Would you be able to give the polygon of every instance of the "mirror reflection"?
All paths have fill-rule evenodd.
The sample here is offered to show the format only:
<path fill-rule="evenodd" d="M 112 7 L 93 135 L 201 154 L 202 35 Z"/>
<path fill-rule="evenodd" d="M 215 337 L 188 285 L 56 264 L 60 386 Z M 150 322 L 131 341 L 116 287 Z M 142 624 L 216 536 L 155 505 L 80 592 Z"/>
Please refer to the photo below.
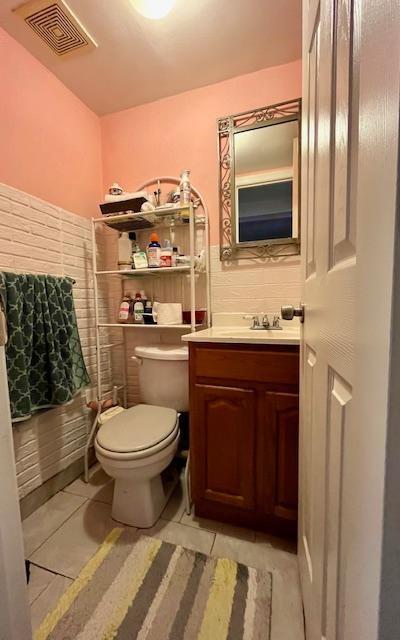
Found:
<path fill-rule="evenodd" d="M 298 237 L 297 204 L 298 199 L 297 178 L 298 154 L 298 119 L 290 121 L 280 122 L 234 133 L 235 198 L 236 202 L 236 242 L 245 243 Z"/>

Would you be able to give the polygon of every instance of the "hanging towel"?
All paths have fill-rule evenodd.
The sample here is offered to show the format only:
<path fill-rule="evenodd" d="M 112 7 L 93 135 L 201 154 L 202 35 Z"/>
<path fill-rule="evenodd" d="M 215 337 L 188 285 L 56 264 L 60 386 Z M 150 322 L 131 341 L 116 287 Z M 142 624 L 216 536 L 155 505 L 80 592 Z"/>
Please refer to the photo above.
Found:
<path fill-rule="evenodd" d="M 26 420 L 36 411 L 69 402 L 79 389 L 89 384 L 90 380 L 84 363 L 76 319 L 72 290 L 74 281 L 70 278 L 45 275 L 19 274 L 0 272 L 0 297 L 7 316 L 8 340 L 6 347 L 6 357 L 12 421 Z"/>

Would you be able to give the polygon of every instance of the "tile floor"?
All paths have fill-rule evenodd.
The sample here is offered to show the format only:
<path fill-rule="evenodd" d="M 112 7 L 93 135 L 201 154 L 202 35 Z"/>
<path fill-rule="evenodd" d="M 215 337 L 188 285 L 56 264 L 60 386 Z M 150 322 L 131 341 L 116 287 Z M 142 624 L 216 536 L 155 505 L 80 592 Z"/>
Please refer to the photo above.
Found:
<path fill-rule="evenodd" d="M 118 525 L 111 519 L 112 481 L 101 469 L 97 467 L 92 470 L 91 482 L 87 484 L 80 478 L 53 497 L 23 522 L 26 556 L 31 562 L 31 577 L 28 589 L 33 629 L 37 628 L 47 613 L 51 610 L 67 587 L 78 574 L 112 528 Z M 254 567 L 269 569 L 273 575 L 272 627 L 270 640 L 304 640 L 303 619 L 296 555 L 292 544 L 246 529 L 195 517 L 185 514 L 180 484 L 178 485 L 159 520 L 153 528 L 144 530 L 145 534 L 212 555 L 228 557 Z"/>

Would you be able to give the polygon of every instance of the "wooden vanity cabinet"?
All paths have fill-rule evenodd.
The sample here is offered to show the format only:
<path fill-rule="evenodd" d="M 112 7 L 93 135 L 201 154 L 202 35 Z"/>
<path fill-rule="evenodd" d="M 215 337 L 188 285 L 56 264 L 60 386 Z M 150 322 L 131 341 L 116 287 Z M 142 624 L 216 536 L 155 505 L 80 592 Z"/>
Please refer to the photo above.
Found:
<path fill-rule="evenodd" d="M 255 528 L 277 534 L 295 536 L 297 529 L 298 476 L 299 360 L 299 347 L 282 345 L 248 345 L 190 342 L 190 418 L 191 486 L 196 515 Z"/>

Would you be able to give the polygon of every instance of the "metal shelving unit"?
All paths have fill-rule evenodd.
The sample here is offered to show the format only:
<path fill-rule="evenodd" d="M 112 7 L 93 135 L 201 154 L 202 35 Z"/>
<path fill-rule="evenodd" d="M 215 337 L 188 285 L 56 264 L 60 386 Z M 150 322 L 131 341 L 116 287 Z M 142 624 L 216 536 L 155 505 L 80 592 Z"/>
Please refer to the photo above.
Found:
<path fill-rule="evenodd" d="M 170 275 L 186 273 L 190 271 L 190 265 L 185 266 L 168 267 L 150 268 L 123 270 L 99 271 L 95 272 L 97 276 L 104 275 L 112 275 L 122 277 L 127 279 L 140 277 L 147 276 L 160 276 L 161 274 L 165 274 Z"/>
<path fill-rule="evenodd" d="M 200 194 L 192 186 L 192 193 L 198 198 L 203 211 L 200 215 L 193 205 L 157 208 L 153 211 L 136 213 L 129 212 L 110 215 L 92 219 L 92 251 L 95 311 L 97 391 L 98 410 L 87 438 L 85 449 L 85 481 L 89 481 L 89 468 L 88 461 L 90 448 L 99 422 L 101 401 L 111 392 L 103 393 L 100 356 L 102 351 L 117 348 L 123 348 L 126 353 L 126 330 L 132 331 L 153 330 L 186 330 L 193 332 L 202 325 L 196 324 L 195 320 L 196 300 L 196 291 L 195 236 L 197 227 L 203 229 L 203 247 L 205 251 L 205 271 L 199 272 L 205 275 L 206 299 L 206 320 L 209 327 L 211 315 L 210 294 L 209 226 L 207 209 Z M 99 316 L 99 287 L 98 278 L 111 277 L 119 277 L 123 289 L 123 281 L 135 278 L 178 276 L 189 275 L 190 289 L 190 301 L 191 323 L 176 325 L 143 325 L 111 323 L 101 322 Z M 112 270 L 100 271 L 97 267 L 97 256 L 96 229 L 98 225 L 107 225 L 114 230 L 140 230 L 164 227 L 168 228 L 172 224 L 188 228 L 189 236 L 189 246 L 190 264 L 173 267 L 124 270 Z M 101 344 L 101 331 L 106 328 L 115 329 L 120 328 L 122 332 L 122 340 L 105 344 Z M 127 407 L 127 381 L 126 358 L 124 357 L 124 364 L 122 374 L 122 384 L 117 388 L 123 392 L 123 405 Z M 160 178 L 165 182 L 179 182 L 176 178 Z"/>
<path fill-rule="evenodd" d="M 189 324 L 177 324 L 171 325 L 149 324 L 142 324 L 138 325 L 132 324 L 127 324 L 123 325 L 119 323 L 99 323 L 99 327 L 119 328 L 123 327 L 127 329 L 151 329 L 155 330 L 166 329 L 170 329 L 174 330 L 183 329 L 189 330 L 190 326 Z M 195 327 L 196 329 L 203 326 L 202 324 L 196 324 Z"/>

